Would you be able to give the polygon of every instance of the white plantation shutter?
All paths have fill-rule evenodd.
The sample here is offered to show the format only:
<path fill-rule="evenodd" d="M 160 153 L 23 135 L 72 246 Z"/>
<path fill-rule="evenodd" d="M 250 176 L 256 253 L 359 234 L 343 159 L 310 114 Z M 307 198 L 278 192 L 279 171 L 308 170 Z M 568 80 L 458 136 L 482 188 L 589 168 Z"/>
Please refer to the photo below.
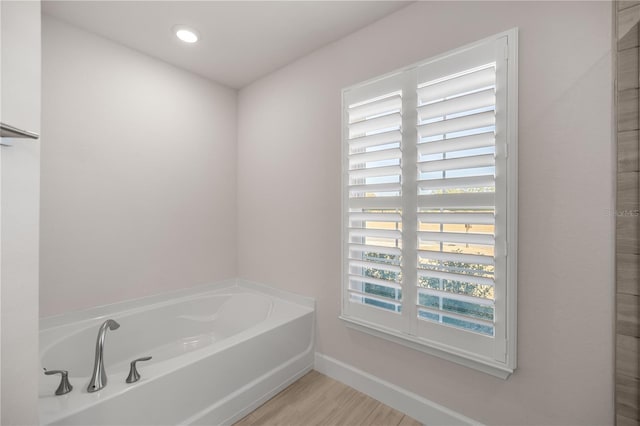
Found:
<path fill-rule="evenodd" d="M 501 376 L 507 376 L 515 367 L 516 188 L 516 81 L 515 63 L 509 63 L 509 52 L 515 57 L 516 31 L 512 31 L 407 68 L 391 75 L 343 91 L 344 189 L 343 197 L 344 231 L 343 318 L 353 326 L 370 328 L 410 342 L 412 347 L 426 347 L 425 351 Z"/>
<path fill-rule="evenodd" d="M 401 203 L 402 189 L 402 94 L 400 90 L 387 91 L 384 85 L 361 97 L 346 106 L 346 151 L 346 205 L 347 209 L 346 250 L 346 296 L 350 304 L 382 308 L 393 313 L 401 312 L 402 294 L 401 282 L 402 228 Z"/>
<path fill-rule="evenodd" d="M 496 166 L 495 150 L 496 70 L 495 63 L 490 62 L 477 69 L 471 69 L 436 80 L 419 83 L 418 90 L 418 213 L 418 270 L 417 274 L 418 292 L 417 305 L 419 318 L 445 324 L 490 336 L 494 335 L 495 216 Z"/>

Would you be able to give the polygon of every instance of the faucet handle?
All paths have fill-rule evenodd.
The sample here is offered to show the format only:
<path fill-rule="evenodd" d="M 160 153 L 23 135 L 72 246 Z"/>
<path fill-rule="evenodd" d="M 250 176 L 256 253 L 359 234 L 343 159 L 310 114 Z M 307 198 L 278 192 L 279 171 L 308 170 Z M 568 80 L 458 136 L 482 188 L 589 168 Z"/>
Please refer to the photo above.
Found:
<path fill-rule="evenodd" d="M 148 361 L 152 359 L 151 355 L 146 357 L 144 357 L 133 360 L 130 364 L 130 369 L 128 377 L 126 379 L 126 383 L 132 383 L 136 382 L 140 379 L 140 375 L 137 370 L 136 365 L 137 362 L 142 361 Z"/>
<path fill-rule="evenodd" d="M 44 372 L 45 375 L 49 375 L 60 374 L 61 376 L 61 381 L 56 391 L 55 390 L 55 395 L 63 395 L 72 391 L 73 387 L 70 383 L 68 379 L 68 370 L 48 370 L 47 371 L 45 367 Z"/>

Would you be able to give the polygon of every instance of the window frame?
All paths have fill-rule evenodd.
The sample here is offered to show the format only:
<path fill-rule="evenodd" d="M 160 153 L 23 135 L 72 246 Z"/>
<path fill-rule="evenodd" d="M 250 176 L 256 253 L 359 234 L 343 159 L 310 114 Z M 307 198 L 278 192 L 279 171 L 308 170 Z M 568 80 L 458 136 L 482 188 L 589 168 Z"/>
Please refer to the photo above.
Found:
<path fill-rule="evenodd" d="M 342 94 L 342 199 L 341 308 L 340 318 L 349 327 L 505 379 L 509 377 L 516 368 L 517 332 L 517 214 L 518 162 L 517 148 L 518 98 L 518 28 L 509 30 L 343 89 Z M 499 202 L 503 203 L 507 213 L 504 221 L 496 222 L 496 233 L 499 226 L 505 234 L 505 266 L 506 271 L 502 291 L 496 295 L 505 306 L 495 315 L 501 315 L 500 339 L 494 339 L 490 348 L 474 333 L 437 324 L 422 325 L 416 315 L 400 315 L 363 305 L 348 304 L 349 222 L 349 163 L 347 98 L 349 93 L 358 90 L 362 91 L 361 98 L 366 99 L 368 87 L 379 85 L 390 91 L 398 90 L 398 80 L 403 92 L 403 98 L 412 91 L 415 98 L 417 86 L 405 83 L 414 77 L 428 66 L 441 67 L 450 58 L 473 52 L 487 46 L 497 46 L 500 42 L 504 43 L 504 66 L 496 67 L 497 73 L 507 72 L 503 104 L 507 106 L 505 111 L 496 111 L 496 115 L 503 114 L 499 125 L 504 125 L 504 142 L 499 147 L 498 132 L 498 122 L 496 118 L 496 156 L 503 148 L 505 176 L 499 176 L 496 166 L 496 189 L 498 185 L 498 179 L 507 179 L 503 196 L 496 191 L 496 210 Z M 409 111 L 402 110 L 402 140 L 414 137 L 417 130 L 416 107 Z M 410 308 L 414 306 L 418 285 L 403 289 L 403 310 L 406 303 Z M 471 343 L 467 345 L 451 345 L 448 340 L 432 337 L 429 333 L 444 335 L 458 335 L 458 340 L 467 338 Z M 416 222 L 417 211 L 406 213 L 403 196 L 402 222 L 403 232 L 407 229 L 405 222 Z M 416 184 L 414 176 L 413 182 L 405 183 L 405 149 L 414 150 L 418 147 L 416 142 L 412 147 L 402 146 L 403 153 L 402 187 Z M 408 319 L 416 324 L 409 335 L 401 324 Z M 403 247 L 403 257 L 415 255 L 415 248 Z M 423 338 L 417 335 L 417 328 L 428 329 L 422 332 Z M 409 226 L 410 232 L 415 232 L 417 225 Z M 482 351 L 473 347 L 483 344 Z M 415 153 L 409 153 L 408 158 L 415 158 Z M 414 73 L 413 77 L 404 77 L 409 73 Z M 409 293 L 416 293 L 412 296 L 406 297 Z M 437 331 L 427 331 L 435 327 Z M 410 166 L 415 168 L 416 161 Z"/>

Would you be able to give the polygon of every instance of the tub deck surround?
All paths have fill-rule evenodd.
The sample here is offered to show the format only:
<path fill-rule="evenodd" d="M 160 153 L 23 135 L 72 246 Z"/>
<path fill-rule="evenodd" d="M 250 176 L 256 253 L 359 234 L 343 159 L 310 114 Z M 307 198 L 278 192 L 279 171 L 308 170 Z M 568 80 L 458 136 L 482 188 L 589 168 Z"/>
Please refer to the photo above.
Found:
<path fill-rule="evenodd" d="M 41 424 L 214 424 L 229 423 L 242 417 L 312 368 L 314 359 L 314 323 L 315 303 L 312 299 L 290 294 L 255 283 L 237 280 L 109 305 L 41 320 L 40 343 L 41 368 L 69 370 L 69 379 L 75 390 L 64 396 L 53 395 L 60 379 L 42 374 L 39 392 L 39 411 Z M 107 333 L 104 354 L 108 385 L 94 394 L 86 391 L 93 365 L 95 342 L 100 324 L 110 317 L 121 324 L 120 328 Z M 132 384 L 125 383 L 130 361 L 143 356 L 153 356 L 152 360 L 139 365 L 141 380 Z"/>

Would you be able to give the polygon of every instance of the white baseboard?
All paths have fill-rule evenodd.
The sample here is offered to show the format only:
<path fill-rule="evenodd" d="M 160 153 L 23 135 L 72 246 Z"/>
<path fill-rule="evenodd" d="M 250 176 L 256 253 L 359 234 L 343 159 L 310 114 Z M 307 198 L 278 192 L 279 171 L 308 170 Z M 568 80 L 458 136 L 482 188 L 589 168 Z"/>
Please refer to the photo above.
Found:
<path fill-rule="evenodd" d="M 430 426 L 435 425 L 480 425 L 480 423 L 463 415 L 413 393 L 340 361 L 320 353 L 315 352 L 315 370 L 347 385 L 397 410 L 402 412 L 419 421 Z"/>

